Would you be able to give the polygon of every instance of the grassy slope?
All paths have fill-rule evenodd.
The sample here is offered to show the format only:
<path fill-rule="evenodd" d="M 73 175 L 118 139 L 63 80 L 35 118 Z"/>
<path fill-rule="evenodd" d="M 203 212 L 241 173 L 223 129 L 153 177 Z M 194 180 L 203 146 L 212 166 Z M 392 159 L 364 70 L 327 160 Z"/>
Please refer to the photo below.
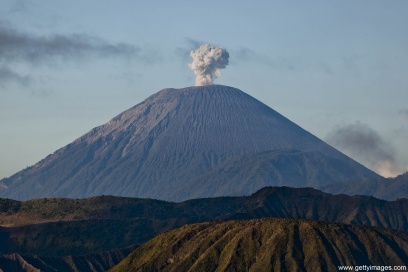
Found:
<path fill-rule="evenodd" d="M 287 219 L 262 219 L 258 220 L 246 220 L 205 223 L 190 225 L 162 234 L 153 239 L 137 249 L 110 271 L 242 271 L 337 271 L 337 265 L 404 265 L 404 261 L 408 261 L 408 233 L 394 230 L 310 221 Z"/>

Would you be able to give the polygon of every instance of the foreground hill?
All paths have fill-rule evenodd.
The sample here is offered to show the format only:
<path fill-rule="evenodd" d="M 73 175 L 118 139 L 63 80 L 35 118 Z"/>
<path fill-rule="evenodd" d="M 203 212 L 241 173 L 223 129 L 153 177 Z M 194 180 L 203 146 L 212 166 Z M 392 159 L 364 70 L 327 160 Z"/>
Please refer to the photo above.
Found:
<path fill-rule="evenodd" d="M 120 114 L 107 123 L 98 127 L 34 165 L 0 181 L 0 196 L 21 200 L 44 197 L 61 197 L 80 198 L 99 195 L 111 195 L 160 199 L 174 201 L 206 197 L 248 195 L 265 186 L 320 187 L 337 182 L 352 183 L 359 181 L 381 179 L 378 175 L 346 156 L 259 101 L 238 89 L 219 85 L 212 85 L 179 89 L 165 89 L 151 96 L 141 103 Z"/>
<path fill-rule="evenodd" d="M 0 200 L 0 253 L 5 254 L 18 253 L 23 255 L 58 256 L 91 254 L 123 248 L 136 244 L 141 244 L 162 232 L 191 223 L 219 220 L 276 217 L 296 218 L 361 225 L 384 227 L 408 231 L 408 200 L 386 201 L 364 196 L 332 195 L 308 188 L 267 187 L 248 197 L 224 197 L 192 200 L 176 203 L 147 199 L 138 199 L 106 196 L 83 199 L 40 199 L 21 202 L 7 199 Z"/>
<path fill-rule="evenodd" d="M 110 271 L 257 271 L 339 271 L 338 266 L 343 265 L 405 265 L 408 258 L 408 233 L 394 230 L 309 221 L 286 219 L 262 219 L 258 220 L 249 220 L 203 223 L 186 226 L 160 235 L 138 248 Z"/>

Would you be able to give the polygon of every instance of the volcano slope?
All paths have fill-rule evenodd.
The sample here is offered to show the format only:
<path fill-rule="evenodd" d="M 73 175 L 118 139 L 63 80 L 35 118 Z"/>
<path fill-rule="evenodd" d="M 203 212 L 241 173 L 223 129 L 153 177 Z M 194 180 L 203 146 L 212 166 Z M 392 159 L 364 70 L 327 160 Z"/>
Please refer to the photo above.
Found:
<path fill-rule="evenodd" d="M 220 222 L 214 222 L 189 225 L 160 235 L 138 248 L 110 271 L 114 271 L 253 271 L 339 271 L 338 266 L 345 265 L 391 265 L 400 266 L 405 265 L 408 258 L 408 233 L 394 230 L 310 221 L 287 219 L 261 219 Z"/>
<path fill-rule="evenodd" d="M 360 181 L 381 179 L 378 175 L 349 158 L 254 98 L 235 88 L 217 85 L 175 89 L 165 89 L 151 96 L 141 103 L 120 114 L 104 125 L 98 127 L 34 165 L 0 181 L 0 196 L 20 200 L 45 197 L 63 197 L 80 198 L 99 195 L 111 195 L 150 198 L 172 201 L 178 201 L 201 197 L 248 195 L 265 186 L 282 185 L 297 187 L 320 187 L 334 183 L 351 183 Z"/>

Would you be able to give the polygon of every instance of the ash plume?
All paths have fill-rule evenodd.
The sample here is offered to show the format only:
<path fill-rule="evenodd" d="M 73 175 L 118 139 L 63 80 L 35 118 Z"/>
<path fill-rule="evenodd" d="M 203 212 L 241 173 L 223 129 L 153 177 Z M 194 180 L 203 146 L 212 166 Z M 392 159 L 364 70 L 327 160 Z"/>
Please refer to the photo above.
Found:
<path fill-rule="evenodd" d="M 213 47 L 208 44 L 202 44 L 198 49 L 190 52 L 190 56 L 193 58 L 193 62 L 188 65 L 195 72 L 196 78 L 195 85 L 198 86 L 210 85 L 213 84 L 213 79 L 220 77 L 220 69 L 224 68 L 228 65 L 229 61 L 229 54 L 226 49 L 222 48 Z"/>
<path fill-rule="evenodd" d="M 403 168 L 397 163 L 396 156 L 396 152 L 392 145 L 381 137 L 378 133 L 367 125 L 360 122 L 355 123 L 339 127 L 330 133 L 326 138 L 327 142 L 351 157 L 362 163 L 384 177 L 388 177 L 395 176 L 403 172 Z"/>

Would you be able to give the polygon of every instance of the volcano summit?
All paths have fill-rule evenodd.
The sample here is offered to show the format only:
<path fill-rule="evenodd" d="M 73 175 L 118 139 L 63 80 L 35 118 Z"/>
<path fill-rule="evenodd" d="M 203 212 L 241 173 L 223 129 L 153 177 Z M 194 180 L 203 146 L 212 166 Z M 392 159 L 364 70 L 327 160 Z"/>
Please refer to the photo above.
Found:
<path fill-rule="evenodd" d="M 192 198 L 231 195 L 248 195 L 265 186 L 282 185 L 297 187 L 311 186 L 317 188 L 333 183 L 344 183 L 379 178 L 376 174 L 346 156 L 249 95 L 235 88 L 219 85 L 209 85 L 179 89 L 165 89 L 151 96 L 141 103 L 120 114 L 107 123 L 96 128 L 32 166 L 0 181 L 0 196 L 22 200 L 41 197 L 66 197 L 79 198 L 98 195 L 112 195 L 153 198 L 174 201 L 179 201 Z"/>

